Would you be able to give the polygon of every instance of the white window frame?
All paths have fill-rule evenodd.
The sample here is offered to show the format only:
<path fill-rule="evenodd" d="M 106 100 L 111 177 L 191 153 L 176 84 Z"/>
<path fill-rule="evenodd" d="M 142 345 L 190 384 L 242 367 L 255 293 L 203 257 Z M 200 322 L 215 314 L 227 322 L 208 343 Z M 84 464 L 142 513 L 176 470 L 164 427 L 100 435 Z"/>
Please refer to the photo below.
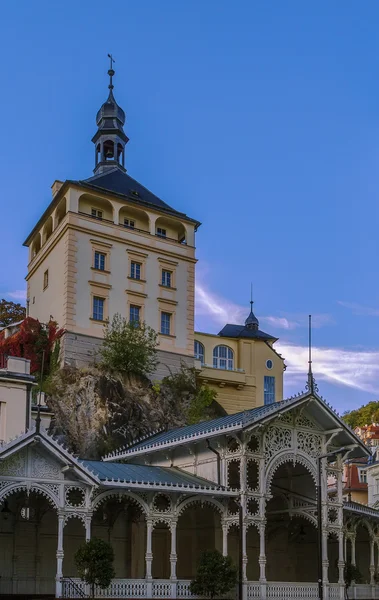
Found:
<path fill-rule="evenodd" d="M 105 271 L 106 263 L 106 254 L 97 250 L 95 250 L 94 253 L 94 269 L 101 271 Z M 103 257 L 103 268 L 101 268 L 101 257 Z M 98 266 L 96 266 L 97 259 L 96 261 L 97 256 L 99 257 L 98 262 Z"/>
<path fill-rule="evenodd" d="M 136 280 L 141 280 L 142 268 L 142 264 L 136 261 L 132 260 L 131 262 L 130 271 L 130 278 Z M 133 272 L 134 270 L 134 274 L 133 276 Z M 138 275 L 137 277 L 137 273 L 138 271 Z M 134 267 L 135 265 L 135 269 Z"/>
<path fill-rule="evenodd" d="M 234 354 L 233 350 L 229 347 L 225 345 L 216 345 L 213 350 L 213 368 L 225 370 L 234 370 Z M 225 356 L 222 355 L 225 354 Z"/>
<path fill-rule="evenodd" d="M 135 220 L 133 219 L 128 218 L 124 218 L 124 227 L 131 229 L 135 229 Z"/>
<path fill-rule="evenodd" d="M 161 320 L 160 327 L 161 331 L 159 332 L 163 335 L 171 335 L 171 330 L 172 314 L 165 311 L 162 311 L 161 313 L 161 317 L 160 322 Z M 163 318 L 167 316 L 168 318 L 168 332 L 167 330 L 163 331 Z"/>
<path fill-rule="evenodd" d="M 156 229 L 156 234 L 158 237 L 165 238 L 167 237 L 167 232 L 166 228 L 158 227 Z"/>
<path fill-rule="evenodd" d="M 172 278 L 173 274 L 172 271 L 166 269 L 162 269 L 161 285 L 165 287 L 170 288 L 172 287 Z"/>
<path fill-rule="evenodd" d="M 202 366 L 205 362 L 205 349 L 203 344 L 197 340 L 195 340 L 194 343 L 194 355 L 196 360 L 200 360 Z"/>
<path fill-rule="evenodd" d="M 91 208 L 91 216 L 94 218 L 101 220 L 103 219 L 103 211 L 95 208 Z"/>

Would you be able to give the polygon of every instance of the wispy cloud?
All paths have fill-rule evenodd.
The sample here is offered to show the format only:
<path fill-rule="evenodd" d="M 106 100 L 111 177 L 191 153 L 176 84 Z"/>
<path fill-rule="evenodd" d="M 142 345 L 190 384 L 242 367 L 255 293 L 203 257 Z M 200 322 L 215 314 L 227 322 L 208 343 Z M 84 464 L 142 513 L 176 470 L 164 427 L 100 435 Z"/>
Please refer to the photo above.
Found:
<path fill-rule="evenodd" d="M 371 393 L 379 393 L 379 350 L 336 348 L 314 347 L 312 353 L 313 369 L 317 379 Z M 196 289 L 196 301 L 197 315 L 206 316 L 211 322 L 223 325 L 228 322 L 242 323 L 247 313 L 246 307 L 242 307 L 226 300 L 209 291 L 203 283 L 198 283 Z M 284 341 L 280 341 L 275 344 L 275 349 L 284 356 L 287 367 L 285 384 L 303 389 L 305 383 L 308 363 L 308 347 Z M 298 328 L 307 327 L 307 315 L 289 315 L 285 317 L 269 316 L 259 316 L 260 322 L 269 324 L 273 327 L 289 332 Z M 332 317 L 326 314 L 313 315 L 313 327 L 320 327 L 334 323 Z"/>
<path fill-rule="evenodd" d="M 248 307 L 235 304 L 210 292 L 202 282 L 197 282 L 196 287 L 196 314 L 199 316 L 206 316 L 219 325 L 223 325 L 227 323 L 243 323 L 248 314 Z M 278 316 L 268 315 L 259 316 L 260 323 L 265 323 L 277 329 L 292 330 L 307 326 L 308 322 L 308 315 L 300 314 Z M 312 321 L 313 327 L 318 328 L 333 323 L 331 316 L 327 314 L 317 314 L 312 316 Z"/>
<path fill-rule="evenodd" d="M 317 380 L 322 380 L 372 393 L 379 393 L 379 350 L 359 350 L 339 348 L 330 348 L 314 347 L 312 351 L 312 366 Z M 308 348 L 303 346 L 279 342 L 274 347 L 285 357 L 287 366 L 286 379 L 290 385 L 303 385 L 305 381 L 308 357 Z"/>
<path fill-rule="evenodd" d="M 372 316 L 379 317 L 379 308 L 375 308 L 361 305 L 357 303 L 351 302 L 341 301 L 337 301 L 339 305 L 351 310 L 354 314 L 362 316 Z"/>
<path fill-rule="evenodd" d="M 26 301 L 26 290 L 13 290 L 15 291 L 7 292 L 4 294 L 5 296 L 13 299 L 13 300 L 22 301 Z"/>

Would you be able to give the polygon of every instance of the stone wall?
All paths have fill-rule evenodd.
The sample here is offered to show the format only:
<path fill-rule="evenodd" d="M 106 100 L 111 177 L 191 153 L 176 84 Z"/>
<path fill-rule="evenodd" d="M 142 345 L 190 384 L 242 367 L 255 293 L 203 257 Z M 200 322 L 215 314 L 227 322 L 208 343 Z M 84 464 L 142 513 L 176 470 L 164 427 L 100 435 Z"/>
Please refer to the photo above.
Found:
<path fill-rule="evenodd" d="M 64 335 L 61 341 L 61 350 L 62 362 L 67 365 L 78 367 L 84 367 L 96 361 L 97 355 L 102 341 L 100 338 L 74 333 L 67 331 Z M 180 367 L 181 363 L 183 363 L 190 367 L 194 367 L 194 358 L 176 353 L 158 350 L 158 359 L 159 361 L 156 372 L 152 374 L 151 380 L 161 379 L 172 372 L 176 372 Z"/>

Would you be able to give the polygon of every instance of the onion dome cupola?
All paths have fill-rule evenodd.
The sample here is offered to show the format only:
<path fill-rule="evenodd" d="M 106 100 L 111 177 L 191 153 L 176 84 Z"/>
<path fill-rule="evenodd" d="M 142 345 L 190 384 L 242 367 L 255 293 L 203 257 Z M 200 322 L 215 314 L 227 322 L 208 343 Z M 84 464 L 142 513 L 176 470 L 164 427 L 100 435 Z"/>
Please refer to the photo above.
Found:
<path fill-rule="evenodd" d="M 105 172 L 116 167 L 125 173 L 125 146 L 129 140 L 123 129 L 126 120 L 125 113 L 121 107 L 117 104 L 113 94 L 113 77 L 115 73 L 113 66 L 114 58 L 110 55 L 108 55 L 110 59 L 110 67 L 108 74 L 110 78 L 108 98 L 101 107 L 96 116 L 96 121 L 98 129 L 92 140 L 95 145 L 95 167 L 94 172 L 96 174 Z"/>
<path fill-rule="evenodd" d="M 251 307 L 249 315 L 245 321 L 245 326 L 250 329 L 254 330 L 258 330 L 259 328 L 259 322 L 253 311 L 253 300 L 251 300 L 250 303 Z"/>

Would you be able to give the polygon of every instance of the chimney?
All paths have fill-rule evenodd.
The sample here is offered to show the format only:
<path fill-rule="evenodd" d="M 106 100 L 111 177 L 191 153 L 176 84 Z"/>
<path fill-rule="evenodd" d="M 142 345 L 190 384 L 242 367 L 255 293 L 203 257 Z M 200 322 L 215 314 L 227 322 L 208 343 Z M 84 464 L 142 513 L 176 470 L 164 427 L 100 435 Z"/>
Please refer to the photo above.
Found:
<path fill-rule="evenodd" d="M 54 198 L 63 185 L 63 182 L 59 180 L 55 180 L 52 185 L 51 187 L 52 191 L 52 194 L 53 198 Z"/>

